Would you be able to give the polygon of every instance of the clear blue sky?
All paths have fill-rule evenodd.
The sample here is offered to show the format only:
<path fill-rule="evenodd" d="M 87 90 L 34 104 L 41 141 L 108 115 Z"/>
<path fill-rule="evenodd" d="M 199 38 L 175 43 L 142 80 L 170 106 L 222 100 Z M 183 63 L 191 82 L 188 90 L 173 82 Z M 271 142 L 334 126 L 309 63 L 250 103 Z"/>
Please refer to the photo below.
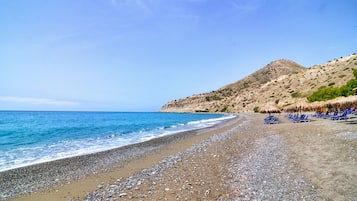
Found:
<path fill-rule="evenodd" d="M 2 0 L 0 7 L 0 110 L 93 110 L 116 111 L 158 111 L 165 102 L 199 93 L 209 92 L 247 76 L 274 60 L 284 58 L 293 60 L 307 67 L 325 62 L 331 59 L 357 52 L 357 1 L 353 0 L 50 0 Z"/>

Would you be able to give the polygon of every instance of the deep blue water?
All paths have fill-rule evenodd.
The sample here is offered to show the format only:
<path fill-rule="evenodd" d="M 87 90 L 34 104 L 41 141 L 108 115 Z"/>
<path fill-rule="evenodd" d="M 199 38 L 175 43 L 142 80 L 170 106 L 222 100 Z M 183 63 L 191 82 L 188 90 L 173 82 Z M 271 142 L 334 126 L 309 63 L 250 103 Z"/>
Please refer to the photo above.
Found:
<path fill-rule="evenodd" d="M 51 112 L 9 111 L 0 111 L 0 171 L 7 170 L 28 165 L 97 152 L 119 147 L 126 145 L 145 141 L 162 136 L 168 135 L 184 131 L 207 127 L 219 123 L 223 120 L 232 117 L 219 114 L 204 114 L 170 113 L 110 112 Z"/>

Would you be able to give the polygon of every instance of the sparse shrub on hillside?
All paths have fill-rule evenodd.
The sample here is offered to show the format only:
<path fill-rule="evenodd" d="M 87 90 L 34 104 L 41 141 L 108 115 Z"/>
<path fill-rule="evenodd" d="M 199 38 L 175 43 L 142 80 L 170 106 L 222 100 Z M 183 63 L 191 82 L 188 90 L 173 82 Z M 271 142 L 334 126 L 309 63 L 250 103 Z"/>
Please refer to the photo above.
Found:
<path fill-rule="evenodd" d="M 335 82 L 332 82 L 328 84 L 328 86 L 332 86 L 335 85 Z"/>
<path fill-rule="evenodd" d="M 259 113 L 260 111 L 260 107 L 259 106 L 255 106 L 253 109 L 253 110 L 255 113 Z"/>
<path fill-rule="evenodd" d="M 291 96 L 294 98 L 298 98 L 303 96 L 298 92 L 294 92 L 292 94 L 291 92 Z"/>
<path fill-rule="evenodd" d="M 228 107 L 226 106 L 224 106 L 221 110 L 220 112 L 227 112 Z"/>
<path fill-rule="evenodd" d="M 278 98 L 275 102 L 275 104 L 278 104 L 279 103 L 279 99 Z"/>
<path fill-rule="evenodd" d="M 287 103 L 282 106 L 285 107 L 292 105 L 292 103 L 289 103 L 285 102 Z"/>
<path fill-rule="evenodd" d="M 207 108 L 204 110 L 195 110 L 196 113 L 200 113 L 209 112 L 209 109 Z"/>
<path fill-rule="evenodd" d="M 312 83 L 309 85 L 311 88 L 316 86 L 316 84 L 314 83 Z"/>

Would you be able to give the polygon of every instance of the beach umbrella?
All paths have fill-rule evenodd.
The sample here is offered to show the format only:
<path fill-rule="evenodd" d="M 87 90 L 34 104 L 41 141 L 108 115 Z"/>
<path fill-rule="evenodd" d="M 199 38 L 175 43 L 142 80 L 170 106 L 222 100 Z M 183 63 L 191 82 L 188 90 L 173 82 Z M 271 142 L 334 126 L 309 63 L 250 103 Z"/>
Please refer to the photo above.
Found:
<path fill-rule="evenodd" d="M 342 97 L 344 96 L 336 98 L 330 101 L 330 105 L 331 103 L 335 108 L 337 107 L 342 109 L 346 109 L 348 107 L 352 107 L 356 105 L 357 103 L 357 95 L 353 95 L 355 96 Z"/>
<path fill-rule="evenodd" d="M 348 107 L 352 107 L 357 106 L 357 95 L 353 96 L 343 97 L 338 97 L 334 99 L 326 101 L 317 101 L 310 103 L 309 104 L 312 110 L 318 111 L 322 111 L 322 109 L 324 113 L 326 109 L 331 110 L 333 107 L 335 110 L 339 109 L 345 109 Z"/>
<path fill-rule="evenodd" d="M 263 107 L 262 105 L 260 112 L 261 110 L 261 113 L 279 113 L 281 112 L 279 108 L 273 103 L 271 102 L 266 103 Z"/>
<path fill-rule="evenodd" d="M 323 101 L 314 101 L 316 102 L 309 103 L 309 108 L 310 106 L 311 110 L 317 111 L 321 111 L 324 107 L 325 109 L 325 104 L 327 104 Z"/>
<path fill-rule="evenodd" d="M 291 112 L 298 112 L 307 111 L 311 110 L 311 108 L 309 104 L 308 104 L 306 99 L 298 99 L 297 101 L 286 108 L 286 111 Z"/>

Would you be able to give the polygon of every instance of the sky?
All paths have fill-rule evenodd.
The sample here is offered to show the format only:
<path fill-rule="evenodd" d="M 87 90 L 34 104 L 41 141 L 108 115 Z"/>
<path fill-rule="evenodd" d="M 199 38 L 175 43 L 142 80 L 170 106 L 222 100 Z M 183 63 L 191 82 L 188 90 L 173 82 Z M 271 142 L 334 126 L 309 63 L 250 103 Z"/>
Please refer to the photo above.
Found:
<path fill-rule="evenodd" d="M 239 80 L 258 70 L 274 60 L 281 59 L 289 59 L 308 67 L 357 52 L 357 1 L 351 0 L 156 0 L 2 0 L 0 8 L 0 110 L 49 110 L 80 111 L 158 111 L 166 102 L 196 94 L 209 92 Z"/>

